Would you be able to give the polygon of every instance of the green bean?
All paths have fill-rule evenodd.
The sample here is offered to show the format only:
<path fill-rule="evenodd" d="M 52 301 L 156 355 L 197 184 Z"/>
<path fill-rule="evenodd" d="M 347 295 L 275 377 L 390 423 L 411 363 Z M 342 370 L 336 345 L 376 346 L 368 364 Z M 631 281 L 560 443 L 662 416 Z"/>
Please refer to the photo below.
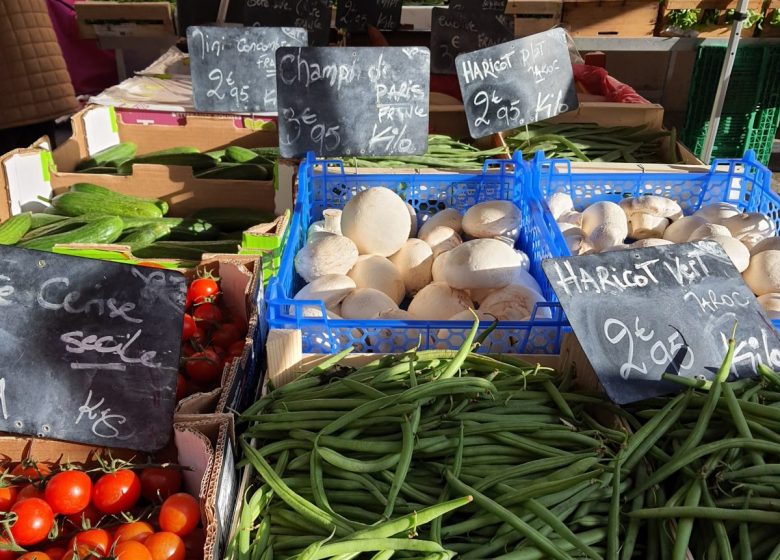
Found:
<path fill-rule="evenodd" d="M 664 518 L 687 518 L 756 523 L 780 524 L 780 517 L 776 513 L 762 510 L 742 509 L 730 509 L 715 507 L 704 507 L 700 506 L 694 507 L 681 506 L 673 507 L 648 508 L 631 512 L 627 515 L 643 519 Z"/>
<path fill-rule="evenodd" d="M 725 524 L 719 520 L 713 520 L 712 524 L 715 534 L 715 542 L 717 546 L 717 552 L 720 560 L 733 560 L 732 552 Z M 707 487 L 706 481 L 702 479 L 700 483 L 702 498 L 705 506 L 713 508 L 715 507 L 714 501 Z"/>

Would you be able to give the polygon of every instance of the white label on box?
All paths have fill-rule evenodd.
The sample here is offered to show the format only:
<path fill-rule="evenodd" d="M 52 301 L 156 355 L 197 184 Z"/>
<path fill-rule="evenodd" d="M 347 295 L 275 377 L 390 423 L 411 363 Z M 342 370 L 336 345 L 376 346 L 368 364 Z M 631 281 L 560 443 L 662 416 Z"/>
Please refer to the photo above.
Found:
<path fill-rule="evenodd" d="M 93 107 L 92 109 L 86 112 L 83 119 L 88 152 L 91 155 L 120 143 L 118 131 L 114 130 L 113 119 L 115 118 L 112 107 Z"/>
<path fill-rule="evenodd" d="M 37 197 L 48 199 L 52 197 L 52 190 L 48 177 L 44 176 L 44 166 L 47 165 L 49 152 L 36 151 L 17 154 L 8 159 L 3 163 L 8 181 L 11 214 L 15 215 L 25 211 L 40 212 L 48 206 Z"/>
<path fill-rule="evenodd" d="M 226 547 L 234 508 L 237 498 L 236 494 L 237 490 L 237 475 L 234 462 L 233 447 L 229 438 L 226 442 L 217 491 L 216 495 L 217 531 L 217 539 L 219 551 L 217 551 L 216 558 L 222 558 L 221 552 Z"/>

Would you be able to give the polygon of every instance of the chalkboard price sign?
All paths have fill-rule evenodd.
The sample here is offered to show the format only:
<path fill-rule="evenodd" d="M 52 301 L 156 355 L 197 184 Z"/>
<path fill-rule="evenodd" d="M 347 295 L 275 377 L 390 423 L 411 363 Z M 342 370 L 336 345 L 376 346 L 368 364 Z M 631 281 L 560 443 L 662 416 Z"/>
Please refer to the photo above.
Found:
<path fill-rule="evenodd" d="M 476 138 L 540 121 L 577 108 L 578 102 L 565 34 L 562 29 L 553 29 L 548 31 L 473 52 L 459 55 L 456 59 L 456 67 L 470 134 Z"/>
<path fill-rule="evenodd" d="M 308 44 L 325 46 L 329 44 L 331 16 L 331 8 L 328 0 L 245 0 L 244 11 L 244 24 L 249 27 L 294 27 L 306 29 L 308 33 Z"/>
<path fill-rule="evenodd" d="M 436 7 L 432 9 L 431 32 L 431 68 L 433 73 L 440 74 L 456 74 L 455 60 L 459 53 L 465 53 L 489 47 L 510 41 L 514 38 L 513 23 L 510 17 L 499 13 L 479 12 L 467 12 Z"/>
<path fill-rule="evenodd" d="M 320 156 L 401 155 L 423 154 L 427 150 L 430 54 L 428 49 L 416 47 L 306 48 L 281 47 L 276 51 L 277 85 L 279 112 L 279 144 L 282 157 L 300 157 L 310 150 Z"/>
<path fill-rule="evenodd" d="M 506 11 L 507 0 L 450 0 L 449 5 L 449 10 L 461 10 L 465 12 L 475 13 L 486 12 L 494 12 L 502 14 Z"/>
<path fill-rule="evenodd" d="M 721 247 L 713 241 L 700 241 L 692 243 L 611 252 L 594 255 L 545 260 L 542 265 L 577 337 L 608 395 L 615 402 L 623 404 L 679 390 L 680 385 L 661 380 L 664 372 L 691 378 L 702 376 L 711 380 L 725 357 L 731 332 L 736 323 L 736 350 L 731 373 L 732 378 L 754 376 L 758 362 L 775 369 L 780 368 L 780 340 L 775 329 Z"/>
<path fill-rule="evenodd" d="M 308 33 L 302 28 L 260 28 L 190 27 L 187 32 L 194 101 L 196 111 L 248 113 L 275 112 L 277 108 L 276 88 L 275 50 L 281 46 L 306 46 Z"/>
<path fill-rule="evenodd" d="M 401 16 L 403 4 L 403 0 L 337 0 L 336 27 L 346 29 L 351 32 L 364 32 L 369 24 L 382 31 L 391 31 L 397 29 L 400 25 Z"/>
<path fill-rule="evenodd" d="M 0 247 L 0 431 L 145 451 L 154 451 L 166 446 L 172 430 L 186 285 L 185 277 L 177 272 L 65 256 L 11 247 Z"/>

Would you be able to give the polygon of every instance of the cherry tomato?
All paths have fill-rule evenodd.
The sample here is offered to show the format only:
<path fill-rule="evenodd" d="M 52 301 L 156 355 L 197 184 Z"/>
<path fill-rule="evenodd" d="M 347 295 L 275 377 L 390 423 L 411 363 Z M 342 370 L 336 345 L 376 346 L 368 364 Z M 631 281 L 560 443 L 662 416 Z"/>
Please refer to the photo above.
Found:
<path fill-rule="evenodd" d="M 84 546 L 78 546 L 77 549 L 71 549 L 63 556 L 62 560 L 81 560 L 94 559 L 95 557 L 88 547 Z"/>
<path fill-rule="evenodd" d="M 214 332 L 211 339 L 213 345 L 226 349 L 230 347 L 234 342 L 239 341 L 242 337 L 238 327 L 232 323 L 225 323 L 218 327 Z"/>
<path fill-rule="evenodd" d="M 51 560 L 61 560 L 66 553 L 66 549 L 61 547 L 51 547 L 44 550 L 44 552 L 48 555 Z"/>
<path fill-rule="evenodd" d="M 180 355 L 183 358 L 189 357 L 196 352 L 196 350 L 191 343 L 185 343 L 181 346 L 181 350 Z"/>
<path fill-rule="evenodd" d="M 21 462 L 11 472 L 12 476 L 25 478 L 32 481 L 36 481 L 46 477 L 52 472 L 50 466 L 44 463 L 39 463 Z"/>
<path fill-rule="evenodd" d="M 45 497 L 55 514 L 64 514 L 68 515 L 81 512 L 88 506 L 91 498 L 92 484 L 91 480 L 87 474 L 81 471 L 63 471 L 53 476 L 48 482 L 45 489 Z"/>
<path fill-rule="evenodd" d="M 0 548 L 0 560 L 14 560 L 18 553 L 11 550 Z M 11 544 L 10 540 L 4 537 L 0 537 L 0 545 L 6 546 L 10 546 Z"/>
<path fill-rule="evenodd" d="M 10 529 L 11 534 L 16 542 L 22 547 L 37 544 L 46 539 L 54 523 L 54 515 L 48 503 L 39 498 L 29 498 L 16 502 L 10 511 L 16 515 L 16 520 Z"/>
<path fill-rule="evenodd" d="M 17 495 L 16 502 L 29 498 L 37 498 L 44 499 L 44 491 L 40 489 L 37 485 L 31 483 L 24 486 L 19 490 Z"/>
<path fill-rule="evenodd" d="M 205 543 L 205 531 L 201 528 L 197 528 L 183 538 L 185 546 L 187 559 L 192 560 L 202 560 Z"/>
<path fill-rule="evenodd" d="M 104 555 L 109 551 L 112 541 L 110 533 L 103 529 L 90 529 L 77 533 L 69 542 L 67 547 L 71 550 L 75 548 L 87 547 L 90 551 Z"/>
<path fill-rule="evenodd" d="M 19 556 L 17 560 L 52 560 L 50 556 L 44 552 L 32 551 L 33 552 L 28 552 Z"/>
<path fill-rule="evenodd" d="M 86 529 L 97 525 L 103 516 L 103 515 L 91 502 L 84 510 L 78 513 L 65 516 L 68 522 L 78 529 Z"/>
<path fill-rule="evenodd" d="M 194 309 L 192 315 L 195 321 L 205 324 L 216 325 L 220 324 L 222 321 L 222 312 L 218 306 L 212 303 L 207 303 L 198 304 Z"/>
<path fill-rule="evenodd" d="M 159 513 L 159 518 L 158 522 L 162 530 L 171 532 L 181 536 L 185 536 L 194 530 L 200 522 L 200 509 L 199 502 L 192 496 L 186 493 L 176 493 L 167 498 L 163 503 Z"/>
<path fill-rule="evenodd" d="M 154 528 L 148 523 L 141 521 L 136 521 L 123 524 L 116 528 L 114 532 L 114 542 L 119 543 L 127 541 L 133 541 L 144 542 L 148 536 L 154 533 Z"/>
<path fill-rule="evenodd" d="M 227 349 L 227 359 L 236 358 L 240 358 L 243 354 L 245 343 L 244 339 L 238 340 L 231 344 Z"/>
<path fill-rule="evenodd" d="M 150 552 L 153 560 L 184 560 L 186 552 L 184 543 L 180 537 L 174 533 L 162 531 L 149 536 L 144 543 L 144 544 Z"/>
<path fill-rule="evenodd" d="M 137 475 L 132 470 L 123 469 L 101 476 L 93 486 L 92 500 L 96 508 L 104 514 L 117 514 L 131 509 L 137 502 L 141 493 L 141 485 Z"/>
<path fill-rule="evenodd" d="M 187 388 L 186 379 L 181 373 L 177 373 L 176 398 L 177 402 L 181 400 L 187 396 Z"/>
<path fill-rule="evenodd" d="M 152 556 L 149 550 L 142 543 L 135 541 L 126 541 L 117 544 L 113 552 L 113 558 L 116 560 L 152 560 Z"/>
<path fill-rule="evenodd" d="M 180 469 L 166 468 L 146 468 L 141 472 L 140 477 L 142 488 L 142 494 L 149 502 L 159 502 L 178 492 L 181 488 L 182 482 L 182 475 Z"/>
<path fill-rule="evenodd" d="M 16 486 L 0 486 L 0 511 L 6 511 L 10 510 L 11 506 L 17 501 L 19 490 Z"/>
<path fill-rule="evenodd" d="M 189 301 L 194 305 L 198 305 L 215 299 L 219 292 L 219 284 L 212 278 L 198 278 L 191 283 L 188 289 L 187 296 Z"/>
<path fill-rule="evenodd" d="M 183 318 L 182 337 L 182 341 L 186 341 L 190 339 L 195 333 L 196 324 L 194 318 L 189 314 L 185 313 Z"/>
<path fill-rule="evenodd" d="M 195 332 L 190 340 L 194 344 L 191 344 L 192 348 L 199 349 L 204 346 L 207 342 L 207 333 L 205 329 L 200 326 L 196 326 Z"/>
<path fill-rule="evenodd" d="M 187 361 L 185 365 L 185 371 L 188 377 L 197 383 L 212 383 L 218 380 L 223 370 L 223 362 L 213 349 L 207 349 L 193 354 Z"/>

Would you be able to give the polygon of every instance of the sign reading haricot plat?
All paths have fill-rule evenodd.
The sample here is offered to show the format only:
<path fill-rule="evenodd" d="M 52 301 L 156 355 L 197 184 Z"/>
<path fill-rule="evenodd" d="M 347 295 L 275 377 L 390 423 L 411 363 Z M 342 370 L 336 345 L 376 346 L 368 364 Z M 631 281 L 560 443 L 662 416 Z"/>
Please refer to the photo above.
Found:
<path fill-rule="evenodd" d="M 692 243 L 607 252 L 593 255 L 545 260 L 542 266 L 580 343 L 606 392 L 613 401 L 622 404 L 680 390 L 680 385 L 662 380 L 662 374 L 669 373 L 691 378 L 703 376 L 710 381 L 723 362 L 732 331 L 736 324 L 736 350 L 730 375 L 732 379 L 755 375 L 757 364 L 763 363 L 774 369 L 780 368 L 780 340 L 775 329 L 730 259 L 715 241 L 700 241 Z"/>
<path fill-rule="evenodd" d="M 186 284 L 185 276 L 177 272 L 60 255 L 12 247 L 0 247 L 0 419 L 0 431 L 151 452 L 166 446 L 172 431 Z"/>

